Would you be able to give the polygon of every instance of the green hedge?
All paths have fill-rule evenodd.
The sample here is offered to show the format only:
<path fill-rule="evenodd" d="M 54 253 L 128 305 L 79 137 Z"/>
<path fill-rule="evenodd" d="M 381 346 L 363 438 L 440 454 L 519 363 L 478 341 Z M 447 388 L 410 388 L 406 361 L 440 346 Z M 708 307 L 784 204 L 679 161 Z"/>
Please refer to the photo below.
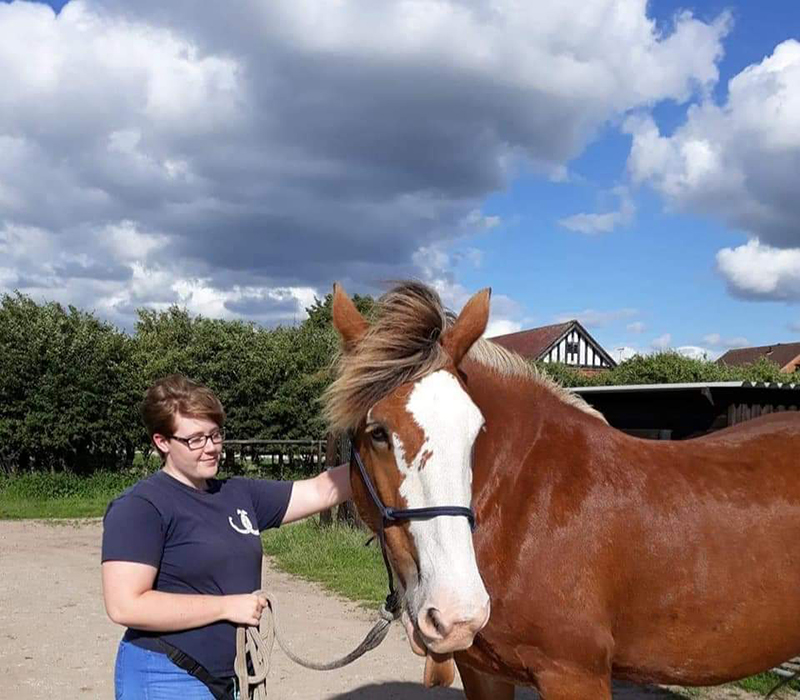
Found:
<path fill-rule="evenodd" d="M 614 369 L 593 375 L 587 375 L 561 363 L 535 363 L 538 368 L 564 385 L 569 387 L 605 385 L 656 384 L 732 381 L 772 382 L 791 382 L 795 380 L 793 376 L 780 372 L 780 367 L 775 363 L 763 358 L 752 364 L 744 367 L 733 367 L 704 360 L 689 358 L 672 351 L 645 356 L 637 355 L 618 364 Z"/>
<path fill-rule="evenodd" d="M 54 303 L 39 304 L 19 292 L 0 299 L 0 473 L 52 472 L 89 473 L 130 468 L 138 454 L 149 454 L 148 441 L 137 410 L 145 389 L 155 380 L 175 371 L 207 385 L 217 393 L 228 411 L 227 432 L 230 438 L 296 439 L 323 436 L 325 429 L 320 416 L 319 398 L 330 379 L 329 368 L 338 343 L 331 321 L 331 294 L 310 306 L 308 318 L 299 326 L 269 329 L 247 322 L 202 318 L 175 306 L 163 311 L 140 309 L 133 334 L 128 334 L 84 311 Z M 669 352 L 621 362 L 614 370 L 590 378 L 562 365 L 545 364 L 540 367 L 565 385 L 652 383 L 737 380 L 787 381 L 775 365 L 764 360 L 746 368 L 731 368 Z M 372 298 L 355 296 L 354 300 L 361 312 L 369 314 L 373 306 Z"/>
<path fill-rule="evenodd" d="M 301 326 L 267 329 L 251 323 L 203 318 L 174 306 L 164 311 L 141 309 L 132 335 L 97 319 L 93 314 L 54 303 L 39 304 L 19 292 L 0 299 L 0 473 L 59 472 L 86 474 L 99 470 L 129 469 L 138 453 L 149 453 L 149 444 L 139 416 L 139 404 L 148 385 L 169 373 L 181 373 L 212 388 L 222 400 L 228 414 L 227 435 L 232 438 L 300 439 L 325 435 L 318 400 L 329 379 L 329 367 L 338 342 L 331 324 L 331 295 L 311 305 L 308 318 Z M 361 310 L 367 313 L 373 304 L 370 297 L 353 298 Z"/>

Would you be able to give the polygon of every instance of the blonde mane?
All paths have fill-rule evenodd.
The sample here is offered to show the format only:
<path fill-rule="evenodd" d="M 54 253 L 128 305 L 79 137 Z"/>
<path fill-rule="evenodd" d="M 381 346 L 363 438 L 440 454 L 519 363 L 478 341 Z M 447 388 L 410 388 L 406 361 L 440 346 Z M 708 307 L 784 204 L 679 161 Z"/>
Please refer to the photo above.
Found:
<path fill-rule="evenodd" d="M 323 396 L 324 415 L 332 430 L 355 429 L 373 405 L 403 384 L 415 381 L 446 366 L 450 360 L 439 341 L 442 335 L 454 322 L 455 316 L 444 308 L 437 293 L 429 287 L 416 281 L 402 282 L 379 299 L 372 315 L 372 322 L 354 353 L 340 353 L 334 361 L 335 379 Z M 564 402 L 603 420 L 602 416 L 579 396 L 562 387 L 519 356 L 482 338 L 474 344 L 466 356 L 501 375 L 525 377 L 553 393 Z"/>

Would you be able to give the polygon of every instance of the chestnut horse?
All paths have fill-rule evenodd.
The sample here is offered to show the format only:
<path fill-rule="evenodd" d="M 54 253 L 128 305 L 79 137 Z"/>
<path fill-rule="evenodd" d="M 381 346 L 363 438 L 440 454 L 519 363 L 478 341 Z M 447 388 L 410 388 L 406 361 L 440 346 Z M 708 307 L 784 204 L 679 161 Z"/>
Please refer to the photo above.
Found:
<path fill-rule="evenodd" d="M 472 297 L 456 321 L 444 311 L 436 293 L 418 283 L 404 283 L 384 296 L 370 325 L 340 288 L 334 288 L 333 318 L 344 344 L 337 377 L 326 397 L 327 416 L 334 427 L 355 430 L 354 443 L 383 503 L 396 508 L 472 505 L 478 524 L 473 536 L 466 518 L 444 516 L 387 527 L 387 554 L 399 582 L 405 624 L 413 650 L 433 655 L 454 653 L 468 700 L 511 700 L 515 685 L 534 685 L 544 700 L 610 700 L 611 678 L 679 685 L 712 685 L 758 673 L 800 653 L 800 494 L 800 415 L 774 413 L 704 437 L 682 442 L 645 441 L 615 430 L 579 398 L 545 378 L 518 357 L 483 339 L 489 311 L 489 290 Z M 358 473 L 351 474 L 359 514 L 376 528 L 376 510 Z"/>

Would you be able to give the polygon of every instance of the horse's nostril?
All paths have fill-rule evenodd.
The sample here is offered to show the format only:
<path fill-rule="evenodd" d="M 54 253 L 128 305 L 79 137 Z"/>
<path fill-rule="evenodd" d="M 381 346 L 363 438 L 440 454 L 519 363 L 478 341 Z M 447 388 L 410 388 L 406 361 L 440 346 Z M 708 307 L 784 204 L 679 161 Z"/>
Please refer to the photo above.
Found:
<path fill-rule="evenodd" d="M 428 609 L 427 614 L 429 621 L 438 634 L 443 638 L 447 637 L 448 633 L 450 632 L 451 626 L 447 625 L 440 612 L 438 609 L 432 607 Z"/>

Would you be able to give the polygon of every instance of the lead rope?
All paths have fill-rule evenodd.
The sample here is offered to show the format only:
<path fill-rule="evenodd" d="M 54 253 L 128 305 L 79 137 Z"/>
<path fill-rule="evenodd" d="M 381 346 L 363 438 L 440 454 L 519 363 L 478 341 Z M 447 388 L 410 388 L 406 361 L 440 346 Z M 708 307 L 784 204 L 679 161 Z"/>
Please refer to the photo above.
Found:
<path fill-rule="evenodd" d="M 376 648 L 384 639 L 392 622 L 399 616 L 399 607 L 394 601 L 396 597 L 390 596 L 379 611 L 380 617 L 358 647 L 342 658 L 329 662 L 323 663 L 306 660 L 293 653 L 286 645 L 278 629 L 274 599 L 266 592 L 266 581 L 267 569 L 266 562 L 262 560 L 261 589 L 253 592 L 267 599 L 267 606 L 264 610 L 258 626 L 238 626 L 236 633 L 236 656 L 234 666 L 239 688 L 239 700 L 267 700 L 266 680 L 270 669 L 271 655 L 275 640 L 290 659 L 303 667 L 320 671 L 338 669 L 351 663 L 366 653 Z M 249 671 L 249 667 L 253 669 L 253 675 Z"/>

